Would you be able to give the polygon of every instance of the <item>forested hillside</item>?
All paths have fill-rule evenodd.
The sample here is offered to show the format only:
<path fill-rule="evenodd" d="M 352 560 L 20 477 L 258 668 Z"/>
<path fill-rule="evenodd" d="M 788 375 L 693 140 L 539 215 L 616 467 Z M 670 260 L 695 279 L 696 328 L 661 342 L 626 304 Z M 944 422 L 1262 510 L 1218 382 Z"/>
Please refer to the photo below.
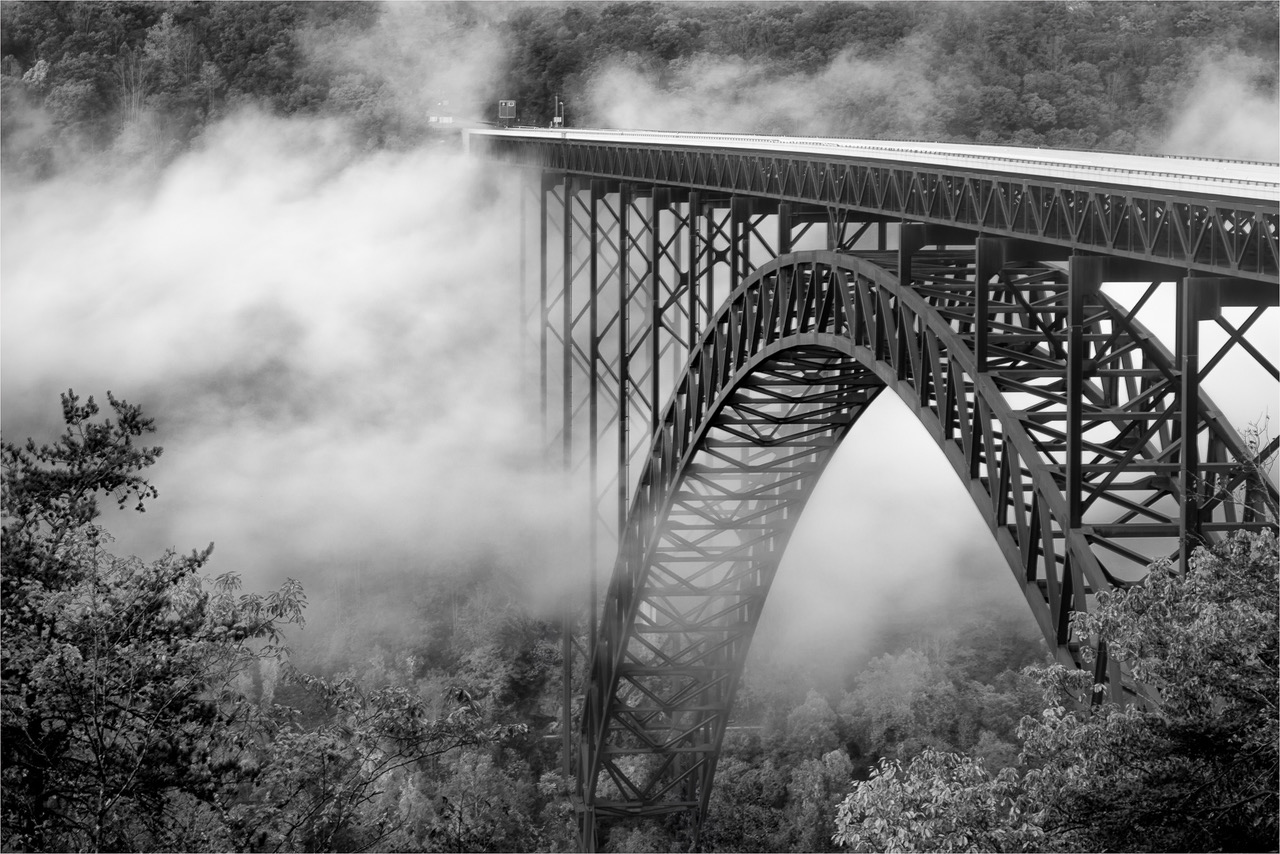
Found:
<path fill-rule="evenodd" d="M 561 760 L 561 595 L 570 595 L 553 550 L 564 483 L 541 480 L 542 447 L 517 374 L 501 183 L 460 157 L 448 119 L 495 121 L 498 98 L 517 100 L 520 123 L 547 125 L 560 98 L 571 125 L 845 134 L 1276 159 L 1277 2 L 854 3 L 50 3 L 0 2 L 0 166 L 5 182 L 0 742 L 0 849 L 39 851 L 569 851 L 578 843 Z M 1092 704 L 1087 674 L 1056 669 L 1015 584 L 1001 600 L 976 580 L 1008 583 L 1008 569 L 959 554 L 929 577 L 936 589 L 865 627 L 855 646 L 800 665 L 758 641 L 740 685 L 701 843 L 706 850 L 1271 850 L 1277 833 L 1277 542 L 1269 534 L 1238 537 L 1199 557 L 1187 576 L 1158 569 L 1150 586 L 1113 597 L 1078 628 L 1081 643 L 1102 638 L 1165 692 L 1163 708 Z M 675 821 L 604 824 L 600 845 L 611 852 L 684 850 L 688 828 Z M 903 566 L 875 564 L 876 543 L 858 543 L 843 560 L 893 591 L 909 589 Z M 922 538 L 909 513 L 886 537 Z"/>
<path fill-rule="evenodd" d="M 521 10 L 511 16 L 508 93 L 531 107 L 528 118 L 545 123 L 553 93 L 568 94 L 570 118 L 584 122 L 615 126 L 989 142 L 1134 151 L 1212 154 L 1188 149 L 1212 143 L 1189 125 L 1206 120 L 1204 86 L 1217 96 L 1276 104 L 1277 6 L 1273 3 L 903 3 L 684 4 L 680 5 L 618 4 Z M 1251 144 L 1237 139 L 1238 152 Z M 1254 130 L 1271 133 L 1260 121 Z"/>
<path fill-rule="evenodd" d="M 560 635 L 558 626 L 534 612 L 532 582 L 518 567 L 477 561 L 448 570 L 421 556 L 426 571 L 379 571 L 309 591 L 292 579 L 273 593 L 250 592 L 206 550 L 147 562 L 115 556 L 100 514 L 107 503 L 154 509 L 157 494 L 145 476 L 161 452 L 144 444 L 154 425 L 138 408 L 112 398 L 106 417 L 94 400 L 63 397 L 66 431 L 57 442 L 3 445 L 4 577 L 4 846 L 15 850 L 478 851 L 570 850 L 577 843 L 559 758 Z M 1041 660 L 1044 648 L 1025 616 L 978 607 L 955 620 L 940 609 L 921 624 L 876 638 L 859 669 L 817 687 L 762 660 L 744 680 L 708 818 L 706 845 L 718 851 L 832 850 L 836 803 L 881 757 L 913 756 L 922 749 L 971 750 L 998 768 L 1015 761 L 1017 722 L 1037 708 L 1037 689 L 1018 668 Z M 680 843 L 680 826 L 645 823 L 615 827 L 605 838 L 611 851 L 669 850 Z M 309 615 L 324 621 L 320 636 L 301 631 Z M 307 595 L 323 599 L 311 615 Z"/>
<path fill-rule="evenodd" d="M 367 146 L 411 147 L 430 135 L 432 114 L 494 121 L 499 97 L 517 100 L 519 122 L 545 126 L 561 98 L 570 124 L 992 142 L 1263 159 L 1276 159 L 1277 6 L 1274 2 L 836 3 L 537 3 L 433 4 L 427 14 L 361 3 L 8 3 L 4 4 L 0 45 L 5 166 L 45 173 L 79 154 L 104 150 L 172 156 L 215 120 L 250 102 L 284 115 L 340 116 L 353 122 Z M 438 72 L 451 63 L 467 72 L 444 78 Z"/>
<path fill-rule="evenodd" d="M 370 590 L 353 584 L 330 598 L 329 631 L 290 653 L 284 645 L 306 622 L 307 592 L 293 579 L 267 595 L 243 592 L 236 573 L 205 574 L 212 549 L 147 562 L 115 556 L 100 520 L 103 501 L 144 509 L 158 497 L 145 476 L 161 449 L 143 444 L 155 426 L 138 408 L 108 395 L 111 414 L 69 393 L 62 398 L 66 432 L 54 444 L 3 444 L 3 844 L 10 850 L 223 851 L 510 851 L 574 849 L 573 817 L 558 764 L 559 647 L 556 626 L 530 613 L 528 579 L 480 564 L 456 572 L 382 573 Z M 1037 663 L 1043 650 L 1021 621 L 988 609 L 940 610 L 904 636 L 873 638 L 871 658 L 837 684 L 809 688 L 784 674 L 749 671 L 742 685 L 704 829 L 703 847 L 723 851 L 1057 850 L 1269 850 L 1277 833 L 1277 555 L 1275 534 L 1241 535 L 1197 556 L 1187 575 L 1157 565 L 1147 586 L 1099 598 L 1097 613 L 1075 626 L 1080 641 L 1098 637 L 1163 697 L 1156 708 L 1090 703 L 1091 674 Z M 667 851 L 682 847 L 688 828 L 675 821 L 604 824 L 605 851 Z"/>

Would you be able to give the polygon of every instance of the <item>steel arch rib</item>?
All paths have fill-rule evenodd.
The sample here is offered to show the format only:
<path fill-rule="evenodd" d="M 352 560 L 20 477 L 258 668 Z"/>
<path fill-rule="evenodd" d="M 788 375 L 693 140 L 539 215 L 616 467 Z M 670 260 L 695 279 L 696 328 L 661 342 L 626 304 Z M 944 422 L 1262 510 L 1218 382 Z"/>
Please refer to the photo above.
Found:
<path fill-rule="evenodd" d="M 1178 381 L 1169 353 L 1106 296 L 1092 296 L 1084 321 L 1091 377 L 1084 389 L 1082 490 L 1087 511 L 1082 524 L 1069 525 L 1065 472 L 1065 308 L 1069 289 L 1061 271 L 1033 265 L 1004 274 L 982 324 L 977 317 L 972 252 L 918 253 L 909 287 L 898 282 L 895 253 L 803 252 L 774 258 L 742 283 L 719 310 L 695 346 L 657 431 L 629 511 L 602 615 L 583 708 L 579 786 L 587 807 L 602 815 L 656 815 L 688 810 L 704 814 L 734 692 L 755 626 L 788 538 L 826 463 L 867 405 L 889 387 L 916 413 L 962 480 L 993 533 L 1056 657 L 1066 665 L 1080 662 L 1068 632 L 1070 613 L 1087 609 L 1094 592 L 1133 580 L 1132 568 L 1167 553 L 1181 498 L 1176 480 L 1167 476 L 1185 439 L 1169 429 Z M 1195 441 L 1207 444 L 1218 483 L 1233 488 L 1250 475 L 1228 459 L 1246 453 L 1240 438 L 1202 394 Z M 984 323 L 991 330 L 989 363 L 979 370 L 973 330 Z M 1247 508 L 1238 520 L 1226 504 L 1209 502 L 1208 513 L 1233 524 L 1256 524 Z M 1120 692 L 1120 671 L 1100 672 Z"/>

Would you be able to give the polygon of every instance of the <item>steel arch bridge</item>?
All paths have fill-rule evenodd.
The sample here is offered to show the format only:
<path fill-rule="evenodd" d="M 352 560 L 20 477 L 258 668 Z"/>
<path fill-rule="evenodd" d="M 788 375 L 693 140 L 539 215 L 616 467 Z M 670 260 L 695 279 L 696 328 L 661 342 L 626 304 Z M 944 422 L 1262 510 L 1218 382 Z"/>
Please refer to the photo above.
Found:
<path fill-rule="evenodd" d="M 1262 321 L 1277 304 L 1277 166 L 985 147 L 599 131 L 551 132 L 471 132 L 471 150 L 524 167 L 521 313 L 539 354 L 539 390 L 549 447 L 572 478 L 587 484 L 580 548 L 592 570 L 580 690 L 564 680 L 566 774 L 575 778 L 584 847 L 594 846 L 596 817 L 688 815 L 695 844 L 747 650 L 788 539 L 827 462 L 868 404 L 889 388 L 916 414 L 968 490 L 1059 662 L 1079 667 L 1080 651 L 1068 631 L 1071 613 L 1088 609 L 1096 591 L 1138 582 L 1153 559 L 1185 560 L 1190 549 L 1230 530 L 1273 525 L 1277 490 L 1268 473 L 1278 441 L 1230 422 L 1201 386 L 1229 371 L 1263 416 L 1276 401 L 1280 379 Z M 1094 675 L 1119 700 L 1142 692 L 1099 648 Z M 601 599 L 594 565 L 613 557 L 615 568 Z M 1147 327 L 1146 318 L 1172 328 L 1167 345 Z M 570 621 L 566 619 L 565 663 L 575 656 Z"/>

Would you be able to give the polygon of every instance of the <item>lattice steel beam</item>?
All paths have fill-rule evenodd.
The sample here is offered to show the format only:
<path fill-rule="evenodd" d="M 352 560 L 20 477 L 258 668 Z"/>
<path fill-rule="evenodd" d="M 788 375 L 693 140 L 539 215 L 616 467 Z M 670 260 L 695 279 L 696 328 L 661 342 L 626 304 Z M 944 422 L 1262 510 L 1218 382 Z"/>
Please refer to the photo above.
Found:
<path fill-rule="evenodd" d="M 1023 238 L 1070 248 L 1161 263 L 1209 274 L 1280 283 L 1280 214 L 1273 202 L 1060 180 L 992 175 L 981 170 L 862 159 L 849 155 L 816 155 L 534 137 L 474 135 L 470 143 L 476 150 L 526 166 L 641 183 L 761 197 L 897 219 L 957 226 L 988 236 Z"/>

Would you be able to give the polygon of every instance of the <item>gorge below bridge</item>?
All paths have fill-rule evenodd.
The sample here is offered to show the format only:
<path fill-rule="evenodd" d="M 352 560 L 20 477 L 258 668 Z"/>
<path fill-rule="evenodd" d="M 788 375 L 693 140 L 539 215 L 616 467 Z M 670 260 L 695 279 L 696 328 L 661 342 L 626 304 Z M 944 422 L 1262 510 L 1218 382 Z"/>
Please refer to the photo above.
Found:
<path fill-rule="evenodd" d="M 576 691 L 565 676 L 565 756 L 586 849 L 594 847 L 597 820 L 686 814 L 695 846 L 747 650 L 786 543 L 824 467 L 870 402 L 889 389 L 916 414 L 971 495 L 1058 662 L 1076 668 L 1082 660 L 1069 620 L 1103 590 L 1138 583 L 1153 560 L 1186 561 L 1191 548 L 1237 529 L 1261 529 L 1278 492 L 1269 472 L 1278 444 L 1257 421 L 1230 423 L 1204 386 L 1228 388 L 1261 420 L 1276 402 L 1280 379 L 1264 321 L 1277 307 L 1280 167 L 1268 164 L 991 146 L 623 131 L 513 129 L 467 132 L 470 153 L 520 172 L 521 325 L 536 353 L 545 435 L 554 460 L 585 489 L 579 538 L 591 582 L 581 646 L 565 627 L 566 670 L 578 649 L 588 663 Z M 1101 647 L 1093 671 L 1113 699 L 1141 703 L 1144 692 Z M 613 561 L 607 589 L 596 590 L 594 566 Z"/>

